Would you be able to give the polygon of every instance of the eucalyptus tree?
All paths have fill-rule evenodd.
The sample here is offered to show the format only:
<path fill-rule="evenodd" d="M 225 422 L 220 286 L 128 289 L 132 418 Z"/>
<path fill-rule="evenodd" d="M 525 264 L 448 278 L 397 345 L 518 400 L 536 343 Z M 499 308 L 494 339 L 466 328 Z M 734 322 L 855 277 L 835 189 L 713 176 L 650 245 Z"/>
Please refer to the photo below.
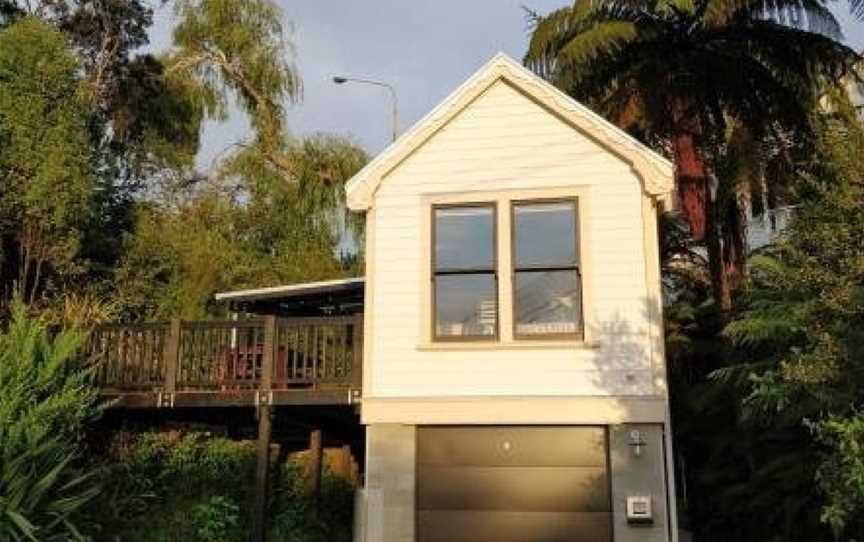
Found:
<path fill-rule="evenodd" d="M 742 262 L 744 245 L 740 194 L 748 190 L 760 191 L 766 175 L 734 175 L 725 185 L 719 155 L 730 150 L 731 133 L 745 134 L 740 149 L 767 141 L 788 141 L 790 132 L 802 140 L 811 132 L 810 115 L 826 85 L 845 75 L 860 56 L 839 41 L 840 25 L 822 1 L 700 0 L 582 0 L 544 16 L 535 15 L 535 25 L 525 63 L 568 93 L 589 103 L 621 126 L 672 155 L 677 167 L 677 186 L 684 216 L 695 240 L 706 241 L 714 299 L 726 314 L 731 308 L 733 284 L 730 279 Z M 747 186 L 729 186 L 729 182 L 751 184 Z"/>

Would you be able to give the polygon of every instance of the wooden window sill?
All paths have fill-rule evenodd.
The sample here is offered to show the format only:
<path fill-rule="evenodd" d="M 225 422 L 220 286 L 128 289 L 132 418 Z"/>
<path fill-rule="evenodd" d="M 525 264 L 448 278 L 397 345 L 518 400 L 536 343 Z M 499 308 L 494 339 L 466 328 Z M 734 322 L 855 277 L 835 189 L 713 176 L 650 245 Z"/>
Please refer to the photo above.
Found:
<path fill-rule="evenodd" d="M 416 346 L 416 351 L 472 351 L 495 350 L 592 350 L 601 348 L 598 342 L 588 342 L 580 340 L 519 340 L 521 341 L 496 342 L 474 341 L 458 342 L 454 341 L 430 342 L 421 343 Z"/>

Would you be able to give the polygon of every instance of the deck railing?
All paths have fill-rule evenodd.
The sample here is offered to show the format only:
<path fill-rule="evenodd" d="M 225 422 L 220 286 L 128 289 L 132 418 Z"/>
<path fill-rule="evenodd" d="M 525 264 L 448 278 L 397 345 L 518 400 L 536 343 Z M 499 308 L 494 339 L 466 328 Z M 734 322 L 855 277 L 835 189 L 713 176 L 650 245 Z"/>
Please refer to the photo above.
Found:
<path fill-rule="evenodd" d="M 88 352 L 98 365 L 98 383 L 102 390 L 115 393 L 152 392 L 181 393 L 186 392 L 311 389 L 341 387 L 359 390 L 362 358 L 362 315 L 307 318 L 283 318 L 267 317 L 256 320 L 226 321 L 179 321 L 128 325 L 114 324 L 100 326 L 93 330 L 88 341 Z"/>

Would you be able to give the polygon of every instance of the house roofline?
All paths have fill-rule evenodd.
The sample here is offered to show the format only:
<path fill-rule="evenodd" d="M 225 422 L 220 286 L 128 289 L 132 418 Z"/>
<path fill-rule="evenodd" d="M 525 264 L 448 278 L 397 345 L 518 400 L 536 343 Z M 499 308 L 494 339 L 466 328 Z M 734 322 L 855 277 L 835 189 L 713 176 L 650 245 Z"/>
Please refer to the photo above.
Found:
<path fill-rule="evenodd" d="M 565 94 L 505 54 L 498 53 L 439 104 L 348 181 L 346 188 L 348 207 L 356 211 L 363 211 L 371 207 L 374 196 L 384 177 L 402 162 L 497 81 L 503 80 L 565 121 L 577 130 L 581 130 L 631 165 L 641 178 L 645 192 L 656 199 L 669 200 L 674 184 L 674 164 L 585 106 Z"/>

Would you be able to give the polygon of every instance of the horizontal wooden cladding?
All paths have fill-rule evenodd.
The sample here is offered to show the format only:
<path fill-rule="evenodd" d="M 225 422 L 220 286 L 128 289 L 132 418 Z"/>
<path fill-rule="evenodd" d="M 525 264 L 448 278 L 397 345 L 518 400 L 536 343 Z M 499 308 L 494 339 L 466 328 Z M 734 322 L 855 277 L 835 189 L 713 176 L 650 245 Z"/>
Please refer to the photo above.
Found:
<path fill-rule="evenodd" d="M 418 538 L 420 542 L 607 542 L 611 539 L 611 529 L 608 513 L 565 513 L 547 512 L 465 511 L 436 510 L 438 511 L 419 511 L 417 516 Z"/>
<path fill-rule="evenodd" d="M 464 424 L 555 425 L 582 425 L 632 423 L 662 423 L 665 419 L 665 400 L 659 396 L 618 396 L 614 397 L 594 396 L 509 396 L 429 397 L 370 397 L 364 394 L 362 412 L 363 424 L 380 423 L 397 423 L 417 425 L 443 424 L 450 425 Z"/>
<path fill-rule="evenodd" d="M 550 467 L 602 467 L 606 464 L 605 434 L 603 428 L 591 427 L 426 427 L 418 429 L 417 462 L 423 466 L 513 466 L 526 465 Z"/>

